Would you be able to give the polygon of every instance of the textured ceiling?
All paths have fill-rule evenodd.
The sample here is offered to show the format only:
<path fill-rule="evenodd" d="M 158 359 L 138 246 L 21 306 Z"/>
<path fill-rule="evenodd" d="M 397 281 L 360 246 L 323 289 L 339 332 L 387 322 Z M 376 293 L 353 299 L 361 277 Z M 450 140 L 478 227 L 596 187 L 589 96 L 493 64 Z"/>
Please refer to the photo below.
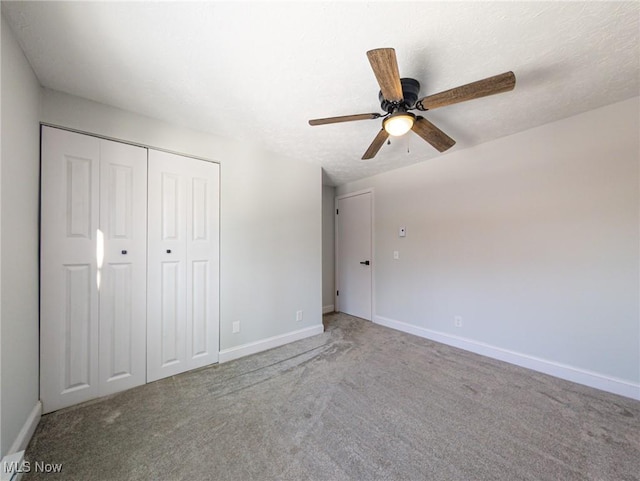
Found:
<path fill-rule="evenodd" d="M 217 135 L 251 142 L 288 157 L 321 165 L 335 185 L 414 163 L 445 157 L 412 133 L 391 141 L 370 161 L 359 160 L 381 126 L 379 119 L 312 127 L 306 122 L 312 118 L 380 111 L 377 84 L 364 52 L 379 47 L 395 47 L 401 76 L 419 79 L 423 96 L 510 70 L 517 74 L 516 90 L 431 111 L 424 115 L 457 141 L 455 151 L 640 94 L 639 2 L 309 2 L 238 2 L 2 2 L 2 11 L 43 86 Z"/>

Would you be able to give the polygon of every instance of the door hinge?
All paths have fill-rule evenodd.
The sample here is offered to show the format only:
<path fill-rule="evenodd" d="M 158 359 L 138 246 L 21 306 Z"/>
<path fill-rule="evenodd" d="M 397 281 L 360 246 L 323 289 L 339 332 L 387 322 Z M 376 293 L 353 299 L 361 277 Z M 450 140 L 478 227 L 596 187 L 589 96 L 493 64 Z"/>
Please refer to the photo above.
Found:
<path fill-rule="evenodd" d="M 339 209 L 336 209 L 336 215 L 339 215 Z"/>
<path fill-rule="evenodd" d="M 336 295 L 339 296 L 339 290 L 337 290 Z"/>

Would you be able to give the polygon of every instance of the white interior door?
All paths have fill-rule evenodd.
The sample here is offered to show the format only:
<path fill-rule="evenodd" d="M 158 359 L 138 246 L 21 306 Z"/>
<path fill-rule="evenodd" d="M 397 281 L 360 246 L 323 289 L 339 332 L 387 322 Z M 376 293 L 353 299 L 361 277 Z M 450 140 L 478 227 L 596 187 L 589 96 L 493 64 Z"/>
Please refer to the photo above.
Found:
<path fill-rule="evenodd" d="M 148 251 L 147 368 L 147 380 L 152 381 L 219 361 L 219 165 L 164 152 L 149 150 Z"/>
<path fill-rule="evenodd" d="M 337 212 L 336 216 L 337 256 L 337 283 L 336 310 L 368 320 L 372 319 L 372 196 L 371 191 L 346 197 L 339 197 L 336 202 Z"/>
<path fill-rule="evenodd" d="M 99 222 L 99 172 L 100 141 L 96 138 L 51 128 L 42 128 L 41 247 L 41 397 L 44 413 L 91 399 L 98 396 L 98 378 L 99 356 L 98 347 L 99 325 L 96 251 Z"/>
<path fill-rule="evenodd" d="M 100 276 L 99 296 L 100 342 L 100 395 L 106 395 L 146 383 L 146 253 L 147 245 L 146 230 L 147 216 L 146 212 L 147 192 L 147 149 L 100 139 L 100 235 L 103 239 L 104 250 L 99 248 L 98 269 Z"/>

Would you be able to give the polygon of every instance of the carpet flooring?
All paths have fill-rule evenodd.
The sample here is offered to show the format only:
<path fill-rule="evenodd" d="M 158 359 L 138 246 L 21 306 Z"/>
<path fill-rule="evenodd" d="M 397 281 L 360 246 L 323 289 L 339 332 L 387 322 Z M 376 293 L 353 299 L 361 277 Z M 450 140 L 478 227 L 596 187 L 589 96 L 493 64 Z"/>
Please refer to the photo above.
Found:
<path fill-rule="evenodd" d="M 551 480 L 624 480 L 640 480 L 640 402 L 592 389 L 389 329 L 342 314 L 325 315 L 325 333 L 266 352 L 155 382 L 110 397 L 44 415 L 25 454 L 32 470 L 22 480 L 241 480 Z M 35 463 L 62 463 L 61 473 L 35 472 Z"/>

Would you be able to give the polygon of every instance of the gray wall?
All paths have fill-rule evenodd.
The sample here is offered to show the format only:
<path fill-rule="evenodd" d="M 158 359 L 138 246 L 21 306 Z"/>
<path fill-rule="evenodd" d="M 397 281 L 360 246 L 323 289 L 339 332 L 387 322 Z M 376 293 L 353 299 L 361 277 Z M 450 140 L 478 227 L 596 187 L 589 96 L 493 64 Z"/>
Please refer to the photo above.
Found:
<path fill-rule="evenodd" d="M 175 126 L 153 119 L 55 91 L 44 89 L 42 96 L 42 121 L 118 139 L 218 161 L 221 166 L 221 308 L 220 343 L 223 350 L 321 324 L 322 294 L 321 168 L 317 166 L 279 157 L 254 146 Z M 241 333 L 232 334 L 232 321 L 241 321 Z M 296 322 L 296 310 L 304 310 L 304 321 Z"/>
<path fill-rule="evenodd" d="M 0 199 L 1 221 L 0 279 L 1 290 L 0 329 L 1 359 L 0 364 L 1 396 L 0 419 L 1 455 L 7 454 L 30 414 L 36 406 L 39 398 L 38 343 L 38 264 L 39 154 L 39 83 L 2 16 L 1 39 L 1 139 L 1 195 Z"/>
<path fill-rule="evenodd" d="M 400 321 L 412 326 L 533 357 L 637 385 L 640 380 L 639 270 L 639 160 L 640 154 L 639 97 L 468 149 L 453 152 L 428 161 L 339 187 L 338 195 L 374 186 L 375 280 L 375 321 Z M 398 226 L 407 226 L 407 238 L 398 238 Z M 462 316 L 462 327 L 454 328 L 454 316 Z M 393 250 L 400 251 L 400 260 L 393 260 Z"/>
<path fill-rule="evenodd" d="M 334 256 L 335 240 L 335 219 L 334 210 L 336 190 L 334 186 L 323 185 L 322 192 L 322 290 L 323 308 L 328 310 L 334 308 L 335 276 L 335 260 Z"/>

